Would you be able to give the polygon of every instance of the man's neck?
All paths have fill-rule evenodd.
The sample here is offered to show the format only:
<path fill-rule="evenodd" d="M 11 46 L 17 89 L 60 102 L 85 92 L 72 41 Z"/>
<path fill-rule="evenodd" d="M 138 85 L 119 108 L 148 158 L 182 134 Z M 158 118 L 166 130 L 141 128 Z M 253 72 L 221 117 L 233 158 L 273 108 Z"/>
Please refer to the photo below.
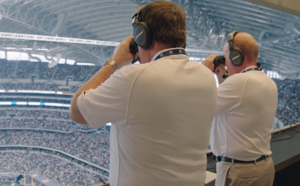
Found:
<path fill-rule="evenodd" d="M 151 48 L 150 55 L 150 56 L 152 60 L 154 56 L 159 52 L 163 50 L 169 49 L 173 48 L 172 47 L 160 44 L 156 42 L 155 42 L 152 49 Z"/>
<path fill-rule="evenodd" d="M 244 70 L 250 67 L 256 66 L 256 63 L 242 63 L 244 64 L 240 66 L 235 68 L 235 73 L 239 73 Z"/>

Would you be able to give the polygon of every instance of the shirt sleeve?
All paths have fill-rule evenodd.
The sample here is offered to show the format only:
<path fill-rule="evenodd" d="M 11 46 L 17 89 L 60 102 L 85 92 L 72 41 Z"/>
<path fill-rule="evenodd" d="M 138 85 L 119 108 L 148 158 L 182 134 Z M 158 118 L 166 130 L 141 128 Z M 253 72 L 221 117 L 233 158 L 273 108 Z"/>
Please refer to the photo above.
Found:
<path fill-rule="evenodd" d="M 77 100 L 77 104 L 80 111 L 84 118 L 87 122 L 92 128 L 96 129 L 110 122 L 114 124 L 119 125 L 125 124 L 126 120 L 127 110 L 128 105 L 129 91 L 124 82 L 124 77 L 122 73 L 118 70 L 113 74 L 103 83 L 95 89 L 91 89 L 82 93 Z"/>
<path fill-rule="evenodd" d="M 238 75 L 234 75 L 234 76 L 227 79 L 221 84 L 219 86 L 217 90 L 218 94 L 217 107 L 216 115 L 220 115 L 232 111 L 240 105 L 241 103 L 242 98 L 246 83 L 247 82 L 243 83 L 243 77 L 238 77 Z"/>

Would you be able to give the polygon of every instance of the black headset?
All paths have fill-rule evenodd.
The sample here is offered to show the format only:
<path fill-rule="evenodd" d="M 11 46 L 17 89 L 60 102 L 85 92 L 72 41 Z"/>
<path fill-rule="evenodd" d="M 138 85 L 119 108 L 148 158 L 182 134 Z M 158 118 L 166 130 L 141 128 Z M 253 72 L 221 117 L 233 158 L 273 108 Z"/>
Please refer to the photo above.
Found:
<path fill-rule="evenodd" d="M 154 43 L 153 32 L 152 34 L 151 30 L 146 22 L 139 22 L 139 15 L 140 11 L 147 5 L 142 5 L 144 6 L 139 7 L 136 11 L 132 17 L 133 35 L 135 43 L 142 48 L 147 50 L 152 48 Z"/>
<path fill-rule="evenodd" d="M 243 64 L 244 58 L 244 54 L 242 50 L 238 47 L 234 46 L 234 37 L 240 32 L 236 30 L 232 32 L 227 36 L 227 43 L 228 41 L 230 51 L 229 58 L 233 65 L 237 66 L 241 66 Z"/>

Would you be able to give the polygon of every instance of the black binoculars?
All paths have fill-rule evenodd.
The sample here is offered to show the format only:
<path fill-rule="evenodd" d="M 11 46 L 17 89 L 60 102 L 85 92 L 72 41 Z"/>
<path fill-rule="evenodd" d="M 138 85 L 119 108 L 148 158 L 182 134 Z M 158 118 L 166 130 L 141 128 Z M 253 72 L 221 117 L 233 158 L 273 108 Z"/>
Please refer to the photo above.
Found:
<path fill-rule="evenodd" d="M 220 65 L 222 64 L 225 65 L 225 58 L 222 56 L 220 55 L 218 56 L 213 60 L 214 68 L 213 72 L 215 72 L 216 68 Z"/>
<path fill-rule="evenodd" d="M 135 55 L 138 51 L 138 47 L 135 41 L 133 39 L 131 43 L 130 42 L 129 50 L 131 54 Z M 139 58 L 134 58 L 132 62 L 131 63 L 133 64 L 139 60 Z"/>
<path fill-rule="evenodd" d="M 220 55 L 216 57 L 213 61 L 214 67 L 214 71 L 212 72 L 215 72 L 216 68 L 220 65 L 222 64 L 225 65 L 225 58 L 222 56 Z M 221 77 L 226 78 L 228 77 L 228 74 L 226 74 Z"/>
<path fill-rule="evenodd" d="M 221 64 L 225 65 L 225 58 L 222 56 L 221 55 L 217 56 L 214 60 L 213 63 L 215 66 L 215 68 Z"/>

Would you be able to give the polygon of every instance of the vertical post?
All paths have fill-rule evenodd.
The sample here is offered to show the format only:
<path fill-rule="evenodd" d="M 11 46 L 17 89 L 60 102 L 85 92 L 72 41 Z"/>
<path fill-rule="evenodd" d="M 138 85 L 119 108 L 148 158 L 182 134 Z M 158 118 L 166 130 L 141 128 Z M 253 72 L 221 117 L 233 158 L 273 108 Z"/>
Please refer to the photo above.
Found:
<path fill-rule="evenodd" d="M 24 186 L 26 186 L 26 172 L 24 172 Z"/>

